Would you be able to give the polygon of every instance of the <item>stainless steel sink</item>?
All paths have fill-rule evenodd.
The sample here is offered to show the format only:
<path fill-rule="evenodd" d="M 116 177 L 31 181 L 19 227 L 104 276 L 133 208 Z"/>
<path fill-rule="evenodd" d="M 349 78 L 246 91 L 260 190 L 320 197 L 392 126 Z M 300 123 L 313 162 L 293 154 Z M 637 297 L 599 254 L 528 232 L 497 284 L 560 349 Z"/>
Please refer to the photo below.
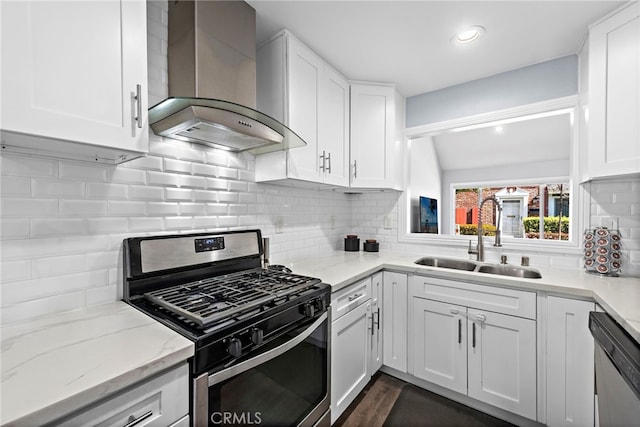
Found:
<path fill-rule="evenodd" d="M 515 266 L 503 265 L 479 265 L 476 271 L 480 273 L 485 273 L 508 276 L 524 278 L 542 278 L 541 273 L 537 270 L 529 268 L 524 268 Z"/>
<path fill-rule="evenodd" d="M 468 271 L 473 271 L 477 266 L 477 264 L 471 261 L 452 259 L 432 257 L 425 257 L 418 259 L 415 263 L 420 265 L 436 267 L 452 269 Z"/>

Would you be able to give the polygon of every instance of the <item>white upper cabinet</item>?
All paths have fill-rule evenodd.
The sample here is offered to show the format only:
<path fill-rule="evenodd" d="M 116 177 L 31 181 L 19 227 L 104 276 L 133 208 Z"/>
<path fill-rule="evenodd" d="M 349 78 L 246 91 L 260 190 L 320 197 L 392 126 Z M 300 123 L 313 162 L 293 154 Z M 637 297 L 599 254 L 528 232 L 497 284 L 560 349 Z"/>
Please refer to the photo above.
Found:
<path fill-rule="evenodd" d="M 2 141 L 7 150 L 68 158 L 115 163 L 141 155 L 148 150 L 146 7 L 145 1 L 122 1 L 81 2 L 75 1 L 32 1 L 2 2 Z"/>
<path fill-rule="evenodd" d="M 394 85 L 363 83 L 351 83 L 351 137 L 350 144 L 351 172 L 350 187 L 358 188 L 400 189 L 400 171 L 399 162 L 402 146 L 402 128 L 404 124 L 404 101 L 396 90 Z"/>
<path fill-rule="evenodd" d="M 589 34 L 589 103 L 587 179 L 599 178 L 640 173 L 640 2 L 634 2 L 615 14 L 591 27 Z"/>
<path fill-rule="evenodd" d="M 263 155 L 256 157 L 256 181 L 278 181 L 290 179 L 341 186 L 348 186 L 349 88 L 348 81 L 287 31 L 283 31 L 267 43 L 259 48 L 257 54 L 257 101 L 258 109 L 283 122 L 306 142 L 307 146 Z"/>

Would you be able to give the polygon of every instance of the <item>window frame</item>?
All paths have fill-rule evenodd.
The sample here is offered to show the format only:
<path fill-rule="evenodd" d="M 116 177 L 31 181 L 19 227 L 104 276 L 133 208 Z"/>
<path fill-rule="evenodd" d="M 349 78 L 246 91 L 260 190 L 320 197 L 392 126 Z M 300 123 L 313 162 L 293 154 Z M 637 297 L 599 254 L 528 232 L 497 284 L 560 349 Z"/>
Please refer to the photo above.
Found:
<path fill-rule="evenodd" d="M 519 117 L 562 110 L 571 110 L 573 120 L 571 134 L 569 168 L 569 177 L 552 176 L 521 181 L 527 182 L 538 181 L 553 182 L 553 180 L 568 181 L 570 186 L 570 235 L 572 240 L 564 241 L 537 239 L 508 239 L 502 242 L 505 250 L 513 250 L 526 251 L 539 250 L 551 253 L 578 254 L 582 251 L 579 231 L 588 223 L 589 207 L 589 198 L 584 187 L 580 183 L 580 168 L 583 163 L 580 156 L 580 136 L 585 134 L 583 113 L 586 116 L 586 107 L 582 106 L 578 95 L 565 97 L 507 109 L 405 129 L 404 137 L 406 142 L 469 126 L 481 126 L 498 121 L 515 119 Z M 452 234 L 439 234 L 411 233 L 409 228 L 411 223 L 408 191 L 410 180 L 409 172 L 410 150 L 405 150 L 403 161 L 403 190 L 398 203 L 398 242 L 403 243 L 463 247 L 467 246 L 471 236 L 464 236 Z M 487 186 L 500 186 L 505 180 L 490 181 L 486 180 L 481 183 Z M 453 185 L 463 185 L 463 183 L 451 183 L 449 190 L 455 206 L 455 195 Z M 508 182 L 515 185 L 522 180 L 515 179 Z M 466 183 L 474 187 L 477 183 Z"/>

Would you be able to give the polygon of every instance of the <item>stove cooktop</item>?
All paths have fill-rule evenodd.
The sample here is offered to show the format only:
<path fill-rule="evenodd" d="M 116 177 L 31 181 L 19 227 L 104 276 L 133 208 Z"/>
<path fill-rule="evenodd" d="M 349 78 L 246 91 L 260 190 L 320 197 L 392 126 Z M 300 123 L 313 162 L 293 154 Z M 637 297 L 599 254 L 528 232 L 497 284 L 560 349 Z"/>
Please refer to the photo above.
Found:
<path fill-rule="evenodd" d="M 150 301 L 180 316 L 193 322 L 203 328 L 226 319 L 246 313 L 294 295 L 312 287 L 321 281 L 318 279 L 281 271 L 260 268 L 258 269 L 202 279 L 145 293 L 144 297 Z"/>

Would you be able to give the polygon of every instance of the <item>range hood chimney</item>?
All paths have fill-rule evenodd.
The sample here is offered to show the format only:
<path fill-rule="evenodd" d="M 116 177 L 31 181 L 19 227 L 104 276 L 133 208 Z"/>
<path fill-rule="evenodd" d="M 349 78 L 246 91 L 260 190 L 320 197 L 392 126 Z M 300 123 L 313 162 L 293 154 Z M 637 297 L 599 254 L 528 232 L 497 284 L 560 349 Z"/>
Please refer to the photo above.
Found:
<path fill-rule="evenodd" d="M 256 102 L 256 49 L 255 10 L 244 1 L 210 1 L 170 0 L 168 14 L 168 70 L 169 98 L 149 109 L 149 122 L 156 135 L 233 151 L 247 151 L 259 154 L 307 145 L 298 135 L 276 120 L 255 110 Z"/>

